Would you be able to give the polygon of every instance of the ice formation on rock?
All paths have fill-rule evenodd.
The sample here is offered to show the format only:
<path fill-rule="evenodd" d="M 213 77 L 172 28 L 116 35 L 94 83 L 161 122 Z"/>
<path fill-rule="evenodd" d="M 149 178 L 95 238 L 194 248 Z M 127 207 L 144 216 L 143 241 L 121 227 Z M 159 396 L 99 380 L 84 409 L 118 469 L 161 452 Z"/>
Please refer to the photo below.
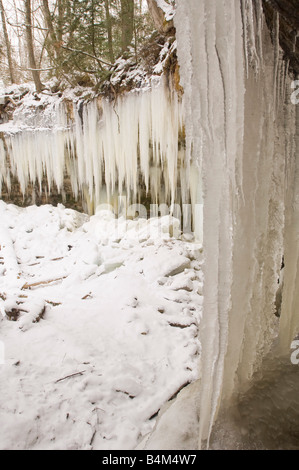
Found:
<path fill-rule="evenodd" d="M 17 176 L 23 194 L 29 184 L 37 181 L 41 189 L 44 175 L 47 179 L 49 193 L 53 183 L 62 191 L 66 173 L 70 178 L 73 194 L 77 196 L 82 193 L 89 203 L 90 213 L 103 202 L 115 206 L 119 195 L 125 196 L 128 204 L 143 203 L 147 198 L 153 204 L 167 204 L 170 209 L 175 204 L 193 204 L 193 216 L 200 211 L 195 205 L 200 202 L 197 192 L 199 174 L 195 167 L 190 177 L 190 162 L 186 161 L 184 143 L 184 118 L 182 108 L 182 100 L 175 91 L 171 91 L 165 84 L 161 84 L 145 91 L 128 93 L 111 102 L 104 98 L 96 98 L 88 103 L 75 105 L 61 100 L 49 106 L 30 108 L 23 107 L 15 112 L 13 124 L 0 142 L 0 166 L 2 181 L 9 185 L 9 173 L 6 169 L 6 160 L 10 160 L 11 174 Z M 201 229 L 197 222 L 196 230 L 200 239 Z"/>
<path fill-rule="evenodd" d="M 0 161 L 1 181 L 10 187 L 10 177 L 6 163 L 9 156 L 12 174 L 18 177 L 23 193 L 29 181 L 41 183 L 43 176 L 47 175 L 49 190 L 53 182 L 61 190 L 65 173 L 69 173 L 74 194 L 84 193 L 94 207 L 104 202 L 113 203 L 116 196 L 125 194 L 129 202 L 139 203 L 148 194 L 153 203 L 192 203 L 197 238 L 201 239 L 202 206 L 204 220 L 203 233 L 205 262 L 204 269 L 204 312 L 201 327 L 202 359 L 202 373 L 199 411 L 200 425 L 199 441 L 208 440 L 220 407 L 237 394 L 245 390 L 269 351 L 278 343 L 275 353 L 285 357 L 291 354 L 290 346 L 299 328 L 299 243 L 299 180 L 298 138 L 299 107 L 291 103 L 291 85 L 286 66 L 281 60 L 279 45 L 279 14 L 276 18 L 272 41 L 264 23 L 262 0 L 177 0 L 178 5 L 175 20 L 182 85 L 184 89 L 184 108 L 177 94 L 160 85 L 147 91 L 130 93 L 110 103 L 104 99 L 97 99 L 69 111 L 63 102 L 45 113 L 15 115 L 17 132 L 8 134 L 0 142 Z M 280 321 L 274 315 L 275 302 L 282 257 L 285 263 Z M 186 132 L 186 151 L 177 144 L 182 141 Z"/>
<path fill-rule="evenodd" d="M 204 311 L 201 331 L 202 353 L 202 369 L 200 407 L 200 442 L 208 440 L 220 406 L 246 387 L 273 344 L 277 328 L 279 327 L 280 354 L 290 354 L 290 345 L 299 328 L 299 267 L 298 148 L 298 108 L 291 104 L 290 94 L 291 84 L 286 74 L 286 68 L 280 59 L 278 39 L 279 17 L 276 22 L 276 40 L 273 45 L 266 27 L 263 23 L 262 2 L 243 0 L 179 0 L 175 20 L 182 85 L 185 92 L 186 116 L 187 157 L 194 160 L 203 176 L 204 214 L 203 238 L 205 259 L 204 274 Z M 285 261 L 285 273 L 280 326 L 274 314 L 274 305 L 283 254 Z M 297 109 L 297 131 L 295 126 Z"/>

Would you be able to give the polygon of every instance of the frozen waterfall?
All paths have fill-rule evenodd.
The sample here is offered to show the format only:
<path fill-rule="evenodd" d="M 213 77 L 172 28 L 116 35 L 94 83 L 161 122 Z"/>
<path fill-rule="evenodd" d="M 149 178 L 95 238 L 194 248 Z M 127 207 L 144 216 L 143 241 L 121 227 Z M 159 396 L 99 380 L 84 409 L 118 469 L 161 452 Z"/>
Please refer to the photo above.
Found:
<path fill-rule="evenodd" d="M 240 399 L 255 414 L 259 400 L 277 402 L 284 396 L 292 403 L 286 412 L 285 423 L 294 422 L 294 433 L 299 435 L 298 420 L 288 419 L 288 414 L 299 408 L 298 391 L 294 385 L 293 344 L 299 329 L 299 108 L 291 97 L 294 88 L 279 46 L 280 17 L 276 14 L 272 38 L 265 23 L 262 0 L 178 0 L 175 21 L 183 98 L 162 82 L 157 86 L 119 96 L 112 102 L 100 96 L 88 102 L 71 103 L 61 99 L 41 110 L 38 105 L 33 109 L 18 108 L 14 116 L 14 125 L 0 128 L 0 194 L 5 186 L 10 192 L 14 178 L 18 181 L 23 195 L 29 184 L 38 184 L 41 192 L 46 178 L 48 192 L 55 186 L 62 193 L 67 175 L 74 196 L 84 198 L 91 214 L 99 205 L 108 203 L 116 209 L 119 196 L 125 197 L 127 204 L 153 204 L 170 207 L 190 205 L 196 238 L 204 243 L 204 301 L 200 335 L 202 347 L 200 384 L 185 390 L 186 396 L 195 398 L 199 419 L 199 447 L 209 445 L 215 426 L 225 410 Z M 275 304 L 279 287 L 283 289 L 279 317 L 275 315 Z M 279 415 L 273 412 L 271 428 L 280 427 Z M 278 284 L 283 259 L 284 265 L 284 284 Z M 268 390 L 279 382 L 273 399 Z"/>
<path fill-rule="evenodd" d="M 179 0 L 175 20 L 182 85 L 185 89 L 187 154 L 203 175 L 204 220 L 203 237 L 205 261 L 204 272 L 204 311 L 201 331 L 202 353 L 202 370 L 199 412 L 199 443 L 208 440 L 218 413 L 238 393 L 246 391 L 255 372 L 259 370 L 268 353 L 286 358 L 290 366 L 291 344 L 299 329 L 299 214 L 298 197 L 299 185 L 298 120 L 299 108 L 291 103 L 291 81 L 287 75 L 285 65 L 281 59 L 278 40 L 279 16 L 277 15 L 275 38 L 272 42 L 264 20 L 261 0 Z M 284 285 L 282 297 L 282 312 L 280 320 L 274 315 L 275 300 L 283 255 L 285 263 Z"/>
<path fill-rule="evenodd" d="M 170 213 L 183 217 L 183 205 L 189 206 L 186 217 L 195 221 L 193 228 L 198 239 L 201 239 L 201 225 L 198 221 L 202 209 L 198 168 L 186 159 L 184 117 L 182 103 L 182 99 L 175 90 L 170 90 L 162 79 L 161 83 L 145 90 L 137 91 L 118 96 L 113 102 L 101 96 L 85 103 L 81 101 L 76 104 L 64 99 L 57 100 L 45 106 L 22 106 L 15 111 L 13 125 L 3 126 L 0 142 L 0 185 L 5 184 L 10 191 L 12 177 L 16 177 L 23 195 L 29 183 L 38 184 L 42 192 L 44 179 L 47 179 L 47 190 L 50 194 L 54 183 L 59 192 L 63 192 L 65 177 L 69 178 L 72 192 L 76 198 L 83 197 L 90 214 L 100 205 L 109 203 L 117 213 L 119 197 L 125 198 L 127 206 L 140 204 L 156 206 L 152 212 L 158 212 L 167 206 Z"/>

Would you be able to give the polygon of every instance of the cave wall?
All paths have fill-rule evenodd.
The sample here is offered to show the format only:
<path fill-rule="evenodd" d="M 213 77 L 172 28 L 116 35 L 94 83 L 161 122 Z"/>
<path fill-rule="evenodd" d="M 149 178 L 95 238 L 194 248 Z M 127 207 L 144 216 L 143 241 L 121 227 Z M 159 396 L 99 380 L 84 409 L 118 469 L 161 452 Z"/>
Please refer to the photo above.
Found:
<path fill-rule="evenodd" d="M 263 0 L 263 6 L 266 22 L 271 32 L 273 41 L 274 39 L 274 33 L 277 16 L 277 12 L 279 15 L 279 39 L 280 45 L 284 53 L 284 57 L 289 63 L 289 71 L 297 76 L 299 73 L 299 4 L 298 0 Z"/>

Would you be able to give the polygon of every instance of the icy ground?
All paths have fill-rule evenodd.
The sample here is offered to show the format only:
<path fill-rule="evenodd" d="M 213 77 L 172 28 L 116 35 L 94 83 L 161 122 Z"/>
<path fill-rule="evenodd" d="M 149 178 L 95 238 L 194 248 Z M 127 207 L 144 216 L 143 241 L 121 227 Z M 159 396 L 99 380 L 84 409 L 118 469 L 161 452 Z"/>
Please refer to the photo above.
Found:
<path fill-rule="evenodd" d="M 169 218 L 133 221 L 121 220 L 118 225 L 110 212 L 101 212 L 90 218 L 63 207 L 42 206 L 22 209 L 0 202 L 0 340 L 5 350 L 4 364 L 0 365 L 0 449 L 132 449 L 153 429 L 158 410 L 185 385 L 197 378 L 200 348 L 197 336 L 201 313 L 201 246 L 169 237 L 177 221 Z"/>

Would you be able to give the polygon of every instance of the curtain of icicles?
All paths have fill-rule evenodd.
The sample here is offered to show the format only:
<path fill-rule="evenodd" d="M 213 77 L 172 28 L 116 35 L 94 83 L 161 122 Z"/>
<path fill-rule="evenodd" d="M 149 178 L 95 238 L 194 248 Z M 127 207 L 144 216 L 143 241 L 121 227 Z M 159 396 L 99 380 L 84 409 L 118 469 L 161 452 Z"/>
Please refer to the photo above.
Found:
<path fill-rule="evenodd" d="M 14 117 L 15 132 L 6 135 L 0 142 L 0 185 L 4 182 L 10 190 L 10 173 L 7 169 L 9 165 L 12 176 L 17 177 L 23 194 L 30 183 L 38 183 L 41 191 L 43 179 L 47 178 L 47 189 L 50 194 L 54 182 L 59 192 L 63 189 L 65 178 L 69 178 L 74 197 L 82 196 L 86 202 L 90 213 L 99 205 L 109 203 L 117 209 L 118 195 L 126 196 L 128 204 L 141 204 L 148 200 L 152 204 L 167 204 L 170 209 L 175 204 L 191 204 L 193 212 L 193 220 L 198 219 L 198 181 L 197 168 L 192 169 L 190 178 L 190 165 L 185 158 L 184 118 L 181 98 L 165 84 L 162 79 L 161 84 L 144 91 L 130 93 L 118 97 L 115 102 L 110 102 L 104 98 L 98 98 L 87 104 L 77 106 L 63 101 L 48 107 L 43 111 L 23 109 L 17 110 Z M 200 239 L 200 227 L 194 229 Z"/>
<path fill-rule="evenodd" d="M 204 310 L 201 331 L 202 353 L 202 369 L 200 407 L 200 444 L 209 437 L 220 407 L 245 388 L 276 340 L 279 344 L 281 354 L 291 355 L 291 342 L 299 331 L 299 205 L 298 107 L 290 103 L 291 83 L 287 73 L 287 66 L 281 60 L 278 40 L 279 18 L 277 14 L 272 42 L 264 21 L 261 0 L 178 0 L 176 19 L 178 50 L 182 84 L 185 89 L 187 157 L 194 160 L 203 176 L 204 218 L 203 236 L 205 261 L 204 270 Z M 280 322 L 273 313 L 283 255 L 285 263 L 284 289 Z"/>

